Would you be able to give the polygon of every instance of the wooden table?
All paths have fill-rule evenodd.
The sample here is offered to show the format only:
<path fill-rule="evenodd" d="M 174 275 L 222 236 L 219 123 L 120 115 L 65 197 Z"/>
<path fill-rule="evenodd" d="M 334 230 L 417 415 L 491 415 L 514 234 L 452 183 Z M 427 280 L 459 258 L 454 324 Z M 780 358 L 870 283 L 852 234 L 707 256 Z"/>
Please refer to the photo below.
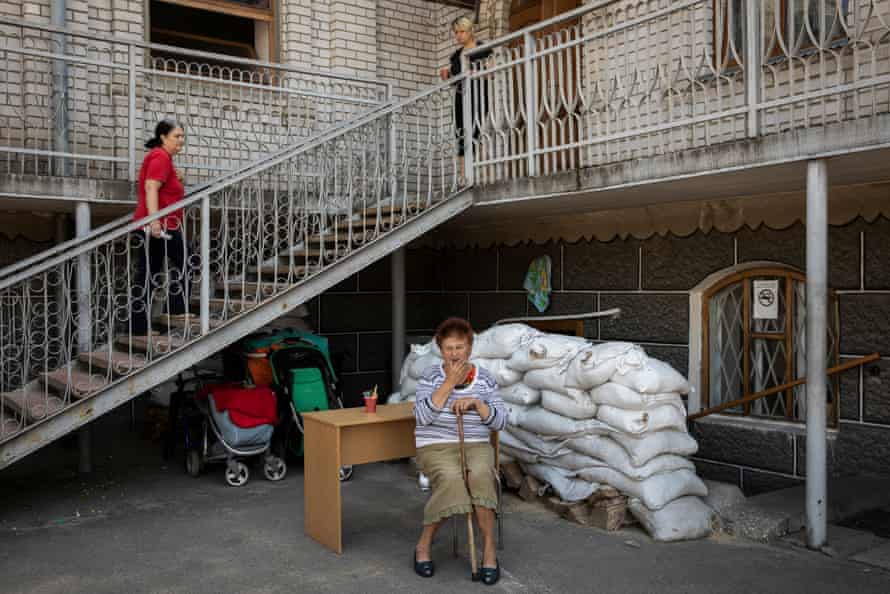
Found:
<path fill-rule="evenodd" d="M 335 552 L 342 553 L 341 506 L 341 494 L 338 473 L 341 466 L 368 463 L 415 456 L 413 401 L 390 405 L 379 405 L 375 414 L 366 413 L 364 407 L 331 410 L 303 414 L 304 436 L 304 531 L 311 537 Z"/>

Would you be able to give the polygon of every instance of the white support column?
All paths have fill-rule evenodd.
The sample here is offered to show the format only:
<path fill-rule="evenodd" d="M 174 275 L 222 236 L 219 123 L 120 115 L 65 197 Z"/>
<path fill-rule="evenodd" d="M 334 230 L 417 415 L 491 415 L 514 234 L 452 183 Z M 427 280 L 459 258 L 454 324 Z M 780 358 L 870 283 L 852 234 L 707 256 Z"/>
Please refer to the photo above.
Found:
<path fill-rule="evenodd" d="M 77 318 L 76 331 L 78 352 L 89 352 L 92 347 L 91 292 L 91 278 L 90 257 L 88 253 L 78 256 L 77 269 Z M 92 472 L 91 437 L 90 425 L 85 425 L 78 432 L 79 459 L 78 470 L 83 474 Z M 75 209 L 75 220 L 76 236 L 81 237 L 89 234 L 91 227 L 91 211 L 89 202 L 76 202 Z"/>
<path fill-rule="evenodd" d="M 405 357 L 406 329 L 406 293 L 405 270 L 405 248 L 402 247 L 391 253 L 391 279 L 392 301 L 392 391 L 399 390 L 400 369 Z"/>
<path fill-rule="evenodd" d="M 828 297 L 828 267 L 827 254 L 828 232 L 828 183 L 827 162 L 822 160 L 808 162 L 807 179 L 806 225 L 806 399 L 806 515 L 807 545 L 813 549 L 821 549 L 826 543 L 827 522 L 826 413 L 827 305 Z"/>

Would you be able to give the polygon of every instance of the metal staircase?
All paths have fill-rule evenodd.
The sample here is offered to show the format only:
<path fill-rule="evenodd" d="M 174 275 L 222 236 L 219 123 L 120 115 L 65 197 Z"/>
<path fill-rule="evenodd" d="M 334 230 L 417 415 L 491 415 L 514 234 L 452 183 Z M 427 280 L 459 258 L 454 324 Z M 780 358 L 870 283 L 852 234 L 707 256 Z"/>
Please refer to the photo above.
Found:
<path fill-rule="evenodd" d="M 455 86 L 463 80 L 459 77 L 402 102 L 370 113 L 210 183 L 176 205 L 137 222 L 118 222 L 4 272 L 0 289 L 0 469 L 107 412 L 273 320 L 468 208 L 473 203 L 456 156 L 456 141 L 451 116 Z M 143 226 L 176 210 L 182 208 L 182 229 L 188 255 L 185 271 L 166 266 L 153 280 L 155 291 L 140 294 L 135 277 L 139 251 L 147 249 Z M 183 286 L 192 314 L 172 317 L 159 311 L 170 291 Z M 154 312 L 152 335 L 136 335 L 132 329 L 131 312 L 143 306 Z"/>

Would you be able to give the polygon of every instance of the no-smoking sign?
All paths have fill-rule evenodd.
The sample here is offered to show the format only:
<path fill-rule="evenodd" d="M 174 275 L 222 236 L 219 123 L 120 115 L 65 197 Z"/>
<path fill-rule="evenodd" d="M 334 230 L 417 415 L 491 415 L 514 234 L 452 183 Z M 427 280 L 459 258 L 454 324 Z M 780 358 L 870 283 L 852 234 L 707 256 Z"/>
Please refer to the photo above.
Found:
<path fill-rule="evenodd" d="M 778 316 L 778 300 L 779 280 L 753 280 L 753 301 L 754 305 L 753 314 L 753 319 L 760 319 L 775 320 Z"/>

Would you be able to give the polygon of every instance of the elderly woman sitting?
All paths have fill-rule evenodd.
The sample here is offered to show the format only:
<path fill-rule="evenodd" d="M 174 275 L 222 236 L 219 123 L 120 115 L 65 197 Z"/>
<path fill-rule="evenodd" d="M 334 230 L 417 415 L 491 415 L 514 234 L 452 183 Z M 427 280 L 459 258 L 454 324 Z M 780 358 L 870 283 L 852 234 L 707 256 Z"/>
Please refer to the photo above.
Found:
<path fill-rule="evenodd" d="M 504 403 L 497 394 L 497 384 L 492 374 L 469 363 L 473 339 L 473 329 L 467 321 L 459 318 L 449 318 L 438 327 L 435 338 L 444 359 L 443 363 L 426 369 L 418 385 L 414 412 L 416 420 L 416 458 L 421 469 L 430 479 L 432 493 L 425 507 L 422 533 L 415 549 L 414 572 L 423 577 L 432 577 L 434 569 L 431 553 L 433 538 L 444 519 L 455 514 L 465 514 L 474 511 L 483 539 L 483 556 L 481 579 L 487 586 L 498 582 L 500 574 L 496 551 L 494 511 L 497 505 L 494 453 L 489 440 L 490 430 L 500 431 L 506 426 L 507 416 Z M 463 415 L 466 457 L 469 475 L 471 498 L 464 483 L 461 471 L 457 420 L 459 413 Z"/>

